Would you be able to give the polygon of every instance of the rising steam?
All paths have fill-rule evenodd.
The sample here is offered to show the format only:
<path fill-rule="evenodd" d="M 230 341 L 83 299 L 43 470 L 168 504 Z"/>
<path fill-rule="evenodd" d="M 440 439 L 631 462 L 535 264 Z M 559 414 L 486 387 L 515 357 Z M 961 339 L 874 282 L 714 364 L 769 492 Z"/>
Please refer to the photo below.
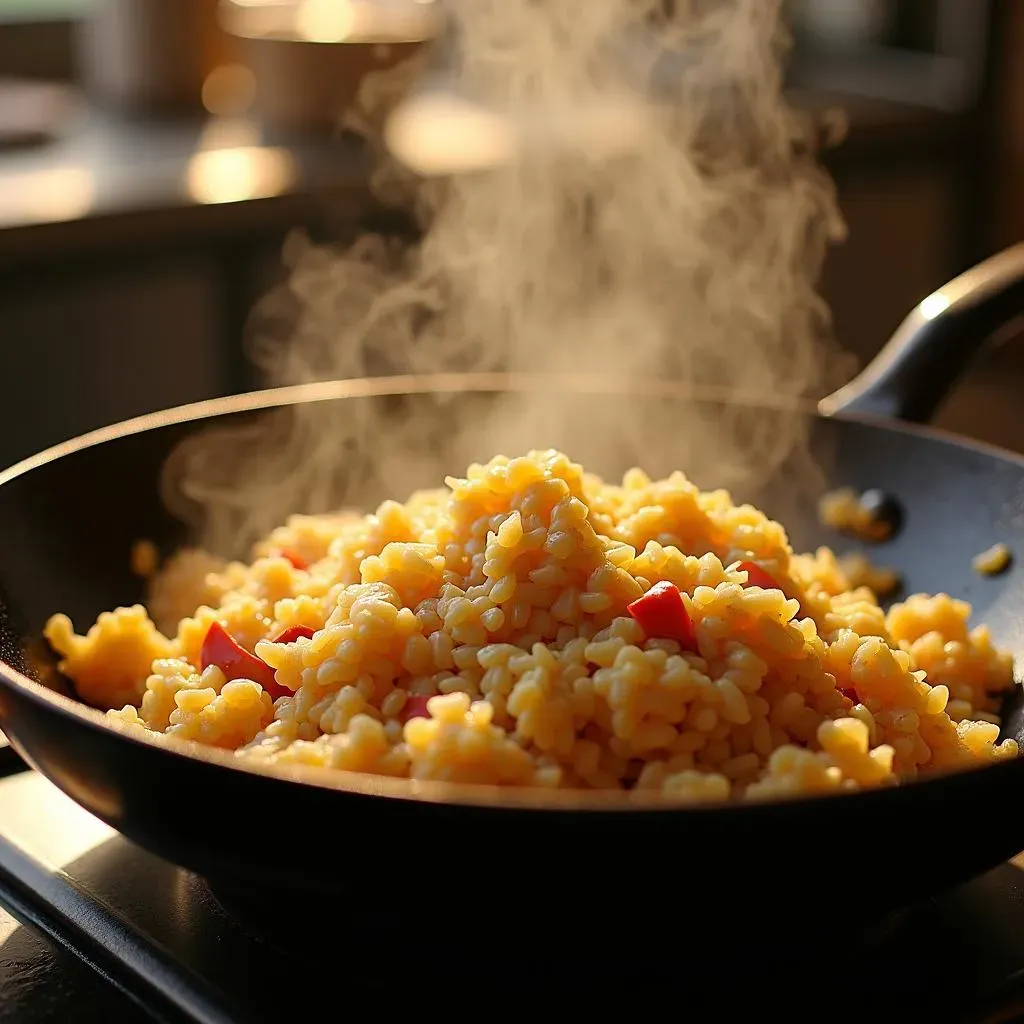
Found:
<path fill-rule="evenodd" d="M 644 100 L 644 113 L 629 151 L 594 150 L 584 142 L 522 146 L 510 163 L 492 170 L 418 183 L 392 163 L 383 162 L 378 183 L 392 197 L 412 198 L 426 228 L 421 244 L 405 248 L 378 237 L 362 237 L 344 253 L 293 238 L 286 251 L 289 282 L 261 306 L 255 356 L 269 386 L 372 375 L 503 371 L 574 375 L 604 374 L 626 387 L 629 379 L 682 382 L 737 397 L 791 403 L 823 392 L 842 372 L 817 284 L 828 246 L 844 232 L 830 181 L 814 159 L 814 126 L 782 97 L 782 60 L 786 47 L 777 0 L 471 0 L 451 6 L 461 56 L 454 74 L 460 94 L 511 116 L 537 110 L 563 111 Z M 253 428 L 208 432 L 178 451 L 167 468 L 174 508 L 201 510 L 211 546 L 234 549 L 294 511 L 317 511 L 390 493 L 397 497 L 501 451 L 511 455 L 530 446 L 557 446 L 602 471 L 620 472 L 634 462 L 660 472 L 681 467 L 705 487 L 757 484 L 805 442 L 805 428 L 797 418 L 764 430 L 749 412 L 696 401 L 665 402 L 575 393 L 567 386 L 482 401 L 451 396 L 301 405 Z M 368 82 L 362 122 L 380 126 L 381 82 Z"/>

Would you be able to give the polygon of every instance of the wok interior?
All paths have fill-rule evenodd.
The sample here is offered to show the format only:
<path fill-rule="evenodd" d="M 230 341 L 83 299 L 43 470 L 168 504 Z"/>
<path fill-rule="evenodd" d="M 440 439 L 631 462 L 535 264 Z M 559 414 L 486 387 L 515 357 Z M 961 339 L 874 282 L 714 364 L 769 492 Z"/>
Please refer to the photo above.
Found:
<path fill-rule="evenodd" d="M 736 500 L 751 501 L 785 524 L 796 551 L 827 544 L 840 551 L 855 547 L 818 523 L 816 497 L 829 486 L 880 487 L 897 496 L 905 510 L 905 527 L 893 541 L 870 548 L 869 557 L 901 571 L 908 591 L 944 592 L 973 601 L 976 621 L 988 622 L 997 642 L 1024 655 L 1024 636 L 1018 612 L 1024 602 L 1024 582 L 1016 565 L 997 579 L 980 578 L 971 568 L 971 557 L 997 540 L 1024 543 L 1024 523 L 1016 510 L 1024 501 L 1024 469 L 991 453 L 883 427 L 763 409 L 737 410 L 712 401 L 623 396 L 548 395 L 539 415 L 506 416 L 507 396 L 484 393 L 366 397 L 315 402 L 300 407 L 308 437 L 358 421 L 375 429 L 359 431 L 360 449 L 345 456 L 360 469 L 337 477 L 345 492 L 330 496 L 334 503 L 372 510 L 385 497 L 404 499 L 415 488 L 440 486 L 446 474 L 461 474 L 469 462 L 538 448 L 559 447 L 590 471 L 614 480 L 635 464 L 657 477 L 682 468 L 705 490 L 727 483 Z M 39 633 L 54 611 L 67 612 L 81 631 L 103 610 L 144 600 L 144 585 L 130 570 L 130 547 L 141 538 L 153 540 L 164 554 L 195 538 L 193 529 L 167 511 L 160 497 L 160 475 L 169 455 L 184 440 L 211 426 L 233 429 L 265 420 L 266 412 L 234 412 L 206 420 L 164 425 L 71 452 L 10 480 L 0 488 L 0 655 L 7 663 L 66 695 L 73 695 Z M 760 437 L 807 438 L 776 470 L 742 477 L 736 462 L 737 424 L 744 424 L 756 446 Z M 1003 733 L 1024 739 L 1024 708 L 1015 690 Z M 279 491 L 270 498 L 284 513 L 323 510 L 306 508 Z M 237 469 L 244 477 L 260 467 L 260 450 Z M 731 423 L 728 437 L 700 424 Z M 721 460 L 726 479 L 714 479 L 715 460 Z"/>

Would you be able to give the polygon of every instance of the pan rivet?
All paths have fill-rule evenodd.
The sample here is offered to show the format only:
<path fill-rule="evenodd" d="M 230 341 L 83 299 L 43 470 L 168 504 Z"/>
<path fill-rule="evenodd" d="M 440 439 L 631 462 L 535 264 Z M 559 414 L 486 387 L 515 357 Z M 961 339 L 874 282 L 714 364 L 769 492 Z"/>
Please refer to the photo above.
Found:
<path fill-rule="evenodd" d="M 890 494 L 880 489 L 870 489 L 863 492 L 859 500 L 860 506 L 870 519 L 872 525 L 870 529 L 873 539 L 880 540 L 890 539 L 899 531 L 903 522 L 903 509 L 898 500 Z"/>

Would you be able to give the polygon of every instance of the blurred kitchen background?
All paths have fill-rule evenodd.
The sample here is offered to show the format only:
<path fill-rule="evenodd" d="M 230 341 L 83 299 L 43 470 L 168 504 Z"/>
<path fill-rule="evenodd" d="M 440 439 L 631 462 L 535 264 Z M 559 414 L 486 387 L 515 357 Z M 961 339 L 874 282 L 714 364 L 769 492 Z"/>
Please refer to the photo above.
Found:
<path fill-rule="evenodd" d="M 368 188 L 372 155 L 359 137 L 337 130 L 338 121 L 364 74 L 416 57 L 423 36 L 413 24 L 393 37 L 347 42 L 342 0 L 0 0 L 0 376 L 7 388 L 0 429 L 0 465 L 93 427 L 151 410 L 250 388 L 256 383 L 242 350 L 254 302 L 282 275 L 282 243 L 297 226 L 322 239 L 343 239 L 368 226 L 402 230 L 403 218 L 374 204 Z M 1024 235 L 1024 0 L 789 0 L 788 9 L 797 41 L 788 79 L 796 102 L 816 109 L 841 108 L 849 120 L 847 140 L 826 155 L 849 227 L 849 240 L 828 259 L 826 290 L 841 341 L 864 363 L 917 301 L 957 272 Z M 1021 336 L 984 361 L 942 414 L 942 424 L 1024 450 L 1024 343 Z"/>

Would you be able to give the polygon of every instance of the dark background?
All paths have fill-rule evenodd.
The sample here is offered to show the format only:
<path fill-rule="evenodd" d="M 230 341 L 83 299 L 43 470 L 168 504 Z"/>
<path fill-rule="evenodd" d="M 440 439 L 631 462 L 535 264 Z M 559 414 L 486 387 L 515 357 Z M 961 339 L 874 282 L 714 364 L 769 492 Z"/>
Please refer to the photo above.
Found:
<path fill-rule="evenodd" d="M 352 232 L 368 210 L 365 156 L 353 141 L 309 131 L 274 140 L 294 157 L 298 177 L 278 194 L 219 203 L 195 198 L 184 183 L 210 122 L 206 112 L 127 104 L 90 83 L 80 41 L 82 19 L 110 0 L 0 0 L 0 111 L 16 109 L 26 81 L 60 83 L 71 91 L 33 102 L 54 108 L 48 142 L 12 138 L 0 151 L 0 378 L 7 384 L 0 433 L 0 465 L 79 432 L 138 413 L 254 386 L 242 352 L 245 323 L 253 303 L 279 275 L 282 240 L 297 225 L 336 239 Z M 901 0 L 888 4 L 885 31 L 866 43 L 835 42 L 805 13 L 814 3 L 804 0 L 791 76 L 794 99 L 813 108 L 840 106 L 850 118 L 849 138 L 826 158 L 838 185 L 850 237 L 829 259 L 825 283 L 839 338 L 863 362 L 871 357 L 910 308 L 939 283 L 1024 235 L 1024 25 L 1024 4 L 1013 0 Z M 1018 341 L 984 362 L 942 415 L 943 424 L 995 441 L 1024 448 L 1024 429 L 1015 409 L 1024 379 L 1024 353 Z M 338 45 L 336 62 L 343 67 L 349 51 Z M 183 10 L 213 0 L 179 0 Z"/>

